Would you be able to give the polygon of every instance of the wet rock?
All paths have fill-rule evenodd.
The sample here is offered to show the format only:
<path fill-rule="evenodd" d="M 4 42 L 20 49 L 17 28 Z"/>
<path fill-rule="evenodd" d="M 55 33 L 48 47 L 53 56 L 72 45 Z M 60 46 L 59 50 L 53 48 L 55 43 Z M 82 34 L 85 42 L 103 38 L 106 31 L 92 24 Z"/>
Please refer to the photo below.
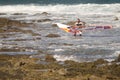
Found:
<path fill-rule="evenodd" d="M 45 57 L 45 61 L 49 62 L 53 62 L 57 60 L 52 56 L 53 55 L 47 54 Z"/>
<path fill-rule="evenodd" d="M 44 22 L 53 21 L 50 19 L 39 19 L 41 20 L 37 20 L 37 22 Z"/>
<path fill-rule="evenodd" d="M 24 27 L 31 25 L 28 23 L 20 22 L 22 21 L 13 20 L 6 18 L 0 18 L 0 27 L 6 27 L 7 25 L 7 28 L 10 28 L 11 26 Z"/>
<path fill-rule="evenodd" d="M 0 27 L 2 27 L 6 25 L 7 25 L 8 19 L 4 18 L 0 18 Z"/>
<path fill-rule="evenodd" d="M 5 13 L 0 13 L 0 15 L 8 15 Z"/>
<path fill-rule="evenodd" d="M 57 24 L 52 24 L 52 27 L 57 27 Z"/>
<path fill-rule="evenodd" d="M 106 80 L 117 80 L 117 78 L 116 77 L 108 76 L 107 75 Z"/>
<path fill-rule="evenodd" d="M 26 34 L 28 33 L 32 35 L 33 36 L 41 36 L 41 34 L 36 33 L 31 30 L 18 30 Z M 40 38 L 39 37 L 39 39 L 40 39 Z"/>
<path fill-rule="evenodd" d="M 45 37 L 55 38 L 56 37 L 62 37 L 60 35 L 56 34 L 49 34 Z"/>
<path fill-rule="evenodd" d="M 105 64 L 109 62 L 103 59 L 99 59 L 95 61 L 94 62 L 95 65 L 104 64 Z"/>
<path fill-rule="evenodd" d="M 115 58 L 115 62 L 120 62 L 120 54 L 116 60 Z"/>
<path fill-rule="evenodd" d="M 59 69 L 58 72 L 60 75 L 66 75 L 67 74 L 67 70 L 63 68 L 61 69 Z"/>
<path fill-rule="evenodd" d="M 7 55 L 4 54 L 0 55 L 0 79 L 3 80 L 42 80 L 40 79 L 47 80 L 120 80 L 120 65 L 116 64 L 113 64 L 100 67 L 91 67 L 91 65 L 95 65 L 94 63 L 95 62 L 90 62 L 80 63 L 72 61 L 65 61 L 65 65 L 60 65 L 53 59 L 52 55 L 46 55 L 46 61 L 50 62 L 48 63 L 50 64 L 42 64 L 36 63 L 39 59 L 40 58 L 29 57 L 32 55 Z M 100 64 L 105 62 L 102 60 L 98 60 L 98 63 L 96 65 L 99 64 Z"/>
<path fill-rule="evenodd" d="M 37 37 L 33 40 L 41 40 L 41 38 L 39 37 Z"/>
<path fill-rule="evenodd" d="M 20 32 L 21 31 L 19 27 L 13 26 L 5 26 L 0 29 L 3 30 L 5 32 Z M 2 31 L 1 32 L 2 34 Z M 7 36 L 8 36 L 8 35 L 7 34 Z"/>
<path fill-rule="evenodd" d="M 27 13 L 13 13 L 15 14 L 11 14 L 14 15 L 27 15 Z"/>
<path fill-rule="evenodd" d="M 115 22 L 116 21 L 120 19 L 117 17 L 114 18 Z"/>
<path fill-rule="evenodd" d="M 19 52 L 20 50 L 21 49 L 17 49 L 11 48 L 12 49 L 8 48 L 2 48 L 1 47 L 0 52 Z"/>
<path fill-rule="evenodd" d="M 35 39 L 14 39 L 14 41 L 33 41 Z"/>
<path fill-rule="evenodd" d="M 68 46 L 72 46 L 73 44 L 64 43 L 63 45 Z"/>
<path fill-rule="evenodd" d="M 27 63 L 24 62 L 21 62 L 20 61 L 19 66 L 23 66 Z"/>
<path fill-rule="evenodd" d="M 41 19 L 37 20 L 33 20 L 30 22 L 48 22 L 53 20 L 50 19 Z"/>
<path fill-rule="evenodd" d="M 50 13 L 44 12 L 40 13 L 43 15 L 48 15 Z"/>

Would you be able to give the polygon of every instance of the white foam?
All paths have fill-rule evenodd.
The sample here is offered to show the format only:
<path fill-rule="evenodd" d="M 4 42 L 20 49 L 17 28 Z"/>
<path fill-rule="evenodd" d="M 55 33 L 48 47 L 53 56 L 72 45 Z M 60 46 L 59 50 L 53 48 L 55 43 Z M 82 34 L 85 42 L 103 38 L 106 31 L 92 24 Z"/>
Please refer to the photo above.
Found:
<path fill-rule="evenodd" d="M 120 55 L 120 51 L 116 51 L 111 55 L 117 57 Z"/>
<path fill-rule="evenodd" d="M 65 50 L 62 49 L 55 49 L 56 52 L 63 51 Z"/>
<path fill-rule="evenodd" d="M 1 5 L 0 8 L 0 12 L 3 13 L 19 13 L 19 12 L 32 14 L 34 13 L 45 12 L 60 13 L 67 13 L 71 14 L 69 13 L 75 14 L 73 13 L 78 14 L 78 13 L 81 14 L 94 14 L 92 13 L 99 14 L 106 13 L 108 14 L 116 12 L 118 12 L 118 10 L 120 6 L 120 4 L 85 4 L 69 5 L 65 5 L 61 4 L 55 5 L 36 5 L 32 4 L 30 5 Z"/>
<path fill-rule="evenodd" d="M 64 55 L 57 55 L 57 54 L 53 56 L 57 61 L 62 61 L 71 60 L 76 61 L 76 57 L 72 55 L 68 56 Z"/>

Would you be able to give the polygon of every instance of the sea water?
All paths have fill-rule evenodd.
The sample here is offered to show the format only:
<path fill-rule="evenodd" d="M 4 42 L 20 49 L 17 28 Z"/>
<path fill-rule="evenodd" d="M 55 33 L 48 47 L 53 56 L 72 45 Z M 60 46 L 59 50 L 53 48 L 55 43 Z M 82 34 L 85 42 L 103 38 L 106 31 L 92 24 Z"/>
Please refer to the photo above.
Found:
<path fill-rule="evenodd" d="M 101 58 L 105 59 L 110 61 L 116 58 L 120 53 L 120 7 L 120 1 L 118 0 L 91 0 L 93 1 L 87 0 L 38 0 L 4 0 L 0 1 L 0 13 L 4 13 L 6 15 L 0 15 L 0 17 L 6 17 L 12 19 L 18 20 L 25 21 L 29 23 L 33 20 L 47 19 L 51 19 L 53 21 L 47 22 L 36 22 L 33 24 L 38 25 L 34 28 L 26 28 L 27 30 L 31 30 L 37 33 L 41 34 L 41 40 L 37 40 L 33 41 L 29 40 L 30 41 L 11 41 L 17 38 L 28 39 L 34 38 L 33 37 L 33 36 L 21 34 L 19 34 L 15 37 L 5 38 L 7 39 L 1 38 L 0 43 L 1 43 L 0 48 L 5 47 L 12 47 L 17 46 L 13 44 L 17 44 L 20 47 L 27 47 L 31 46 L 34 50 L 32 50 L 32 54 L 33 53 L 40 49 L 47 53 L 53 54 L 55 58 L 59 61 L 70 60 L 79 61 L 77 62 L 88 61 L 92 61 Z M 52 23 L 53 24 L 57 22 L 62 23 L 66 23 L 70 21 L 76 21 L 77 19 L 78 18 L 79 18 L 83 21 L 85 21 L 87 25 L 112 25 L 113 27 L 112 29 L 108 30 L 101 30 L 95 31 L 97 30 L 89 31 L 85 31 L 83 32 L 83 36 L 78 36 L 74 37 L 73 34 L 67 33 L 61 30 L 57 27 L 52 27 Z M 60 35 L 62 37 L 55 38 L 51 38 L 45 37 L 46 35 L 51 33 L 55 33 Z M 40 15 L 44 12 L 48 12 L 48 15 Z M 23 13 L 20 15 L 12 15 L 15 13 Z M 8 45 L 3 45 L 2 43 L 6 43 Z M 8 51 L 7 54 L 11 54 Z M 118 18 L 118 20 L 115 19 Z"/>

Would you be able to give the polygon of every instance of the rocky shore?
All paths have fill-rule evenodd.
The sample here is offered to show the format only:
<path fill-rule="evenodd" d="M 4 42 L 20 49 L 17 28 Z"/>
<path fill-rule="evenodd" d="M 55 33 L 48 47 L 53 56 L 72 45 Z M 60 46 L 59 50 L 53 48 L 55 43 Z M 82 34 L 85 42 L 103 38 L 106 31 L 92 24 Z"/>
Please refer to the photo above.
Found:
<path fill-rule="evenodd" d="M 32 23 L 28 23 L 17 20 L 13 20 L 8 18 L 0 18 L 0 33 L 9 32 L 29 32 L 30 34 L 30 31 L 24 31 L 20 28 L 23 27 L 33 26 L 33 24 Z M 32 32 L 31 31 L 31 33 L 32 33 Z"/>
<path fill-rule="evenodd" d="M 46 56 L 45 54 L 44 60 L 39 59 L 41 58 L 35 58 L 30 56 L 32 55 L 9 55 L 1 54 L 0 57 L 0 80 L 120 80 L 120 54 L 119 57 L 117 59 L 112 62 L 111 63 L 106 61 L 102 59 L 96 60 L 98 61 L 90 62 L 86 62 L 80 63 L 72 61 L 59 62 L 55 60 L 52 56 L 52 55 L 47 54 Z"/>
<path fill-rule="evenodd" d="M 38 49 L 38 46 L 37 49 L 33 45 L 33 47 L 29 46 L 30 43 L 26 44 L 28 45 L 27 47 L 25 46 L 20 47 L 19 45 L 21 45 L 25 40 L 26 42 L 25 43 L 29 41 L 41 40 L 41 34 L 35 33 L 35 31 L 26 29 L 23 28 L 27 28 L 30 27 L 34 28 L 36 26 L 32 23 L 28 23 L 17 20 L 12 20 L 8 18 L 0 18 L 0 38 L 4 40 L 3 41 L 0 45 L 3 47 L 0 47 L 0 53 L 1 51 L 0 58 L 0 80 L 120 80 L 120 55 L 114 60 L 115 61 L 109 62 L 103 59 L 99 59 L 95 61 L 91 62 L 83 62 L 81 63 L 70 60 L 67 60 L 63 62 L 59 61 L 58 61 L 51 55 L 50 54 Z M 37 54 L 16 54 L 10 54 L 8 55 L 1 52 L 25 52 L 25 51 L 29 53 L 29 50 L 34 50 L 34 47 L 37 52 Z M 50 39 L 57 38 L 61 37 L 61 35 L 53 33 L 49 33 L 44 36 L 45 39 L 50 38 Z M 60 43 L 48 42 L 51 47 L 51 45 L 55 46 L 53 45 L 59 46 L 57 45 L 69 46 L 67 47 L 74 45 L 71 43 Z M 37 22 L 43 22 L 50 21 L 52 20 L 46 19 L 42 19 Z M 31 37 L 28 39 L 30 37 L 20 38 L 24 36 L 21 34 L 24 34 Z M 45 55 L 41 57 L 37 57 L 37 55 L 38 54 L 41 55 Z M 68 22 L 69 25 L 73 24 L 75 22 Z M 20 33 L 21 35 L 20 37 L 18 37 L 20 36 L 15 34 Z M 52 27 L 52 28 L 56 28 L 54 24 Z M 14 39 L 8 39 L 12 37 L 14 37 Z M 13 47 L 9 47 L 10 44 Z M 18 45 L 18 42 L 22 42 L 20 43 Z M 16 15 L 20 15 L 18 14 L 13 14 Z M 47 13 L 43 13 L 46 14 L 47 16 Z M 18 36 L 17 38 L 15 37 Z M 12 31 L 12 35 L 11 33 Z"/>

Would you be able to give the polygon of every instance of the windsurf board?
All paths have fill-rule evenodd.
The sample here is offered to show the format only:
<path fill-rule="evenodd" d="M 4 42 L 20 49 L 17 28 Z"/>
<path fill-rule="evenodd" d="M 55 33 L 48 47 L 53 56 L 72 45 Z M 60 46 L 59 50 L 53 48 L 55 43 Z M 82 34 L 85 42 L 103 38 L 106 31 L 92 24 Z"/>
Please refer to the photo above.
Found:
<path fill-rule="evenodd" d="M 76 30 L 78 33 L 86 30 L 100 30 L 103 29 L 101 30 L 107 29 L 111 29 L 113 27 L 110 25 L 106 25 L 104 26 L 87 26 L 87 27 Z M 72 28 L 73 27 L 65 24 L 60 23 L 56 23 L 59 28 L 67 32 L 69 32 L 74 33 L 74 29 Z"/>

